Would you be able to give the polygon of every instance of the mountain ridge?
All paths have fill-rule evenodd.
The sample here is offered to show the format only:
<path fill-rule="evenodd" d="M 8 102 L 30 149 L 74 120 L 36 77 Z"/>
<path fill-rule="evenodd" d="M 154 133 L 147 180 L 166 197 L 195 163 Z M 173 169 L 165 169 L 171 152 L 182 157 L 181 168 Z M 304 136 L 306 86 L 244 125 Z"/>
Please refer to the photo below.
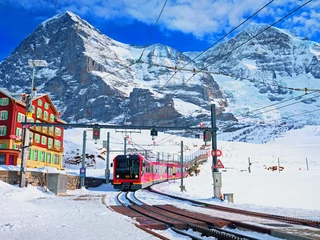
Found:
<path fill-rule="evenodd" d="M 225 130 L 236 128 L 243 129 L 248 123 L 251 127 L 264 119 L 248 116 L 248 122 L 241 126 L 234 115 L 244 111 L 252 110 L 255 104 L 238 105 L 239 99 L 235 98 L 240 91 L 258 91 L 257 97 L 266 99 L 266 102 L 278 101 L 294 95 L 293 91 L 286 91 L 279 87 L 273 87 L 272 84 L 287 84 L 295 73 L 300 74 L 310 86 L 320 86 L 313 83 L 318 79 L 319 62 L 317 58 L 319 43 L 302 40 L 312 46 L 313 56 L 303 55 L 305 60 L 292 67 L 294 58 L 303 59 L 297 53 L 303 53 L 306 49 L 299 50 L 297 46 L 289 45 L 293 36 L 279 34 L 278 30 L 272 29 L 271 33 L 264 33 L 263 38 L 254 39 L 246 46 L 240 47 L 227 56 L 230 50 L 247 40 L 249 28 L 258 27 L 253 25 L 233 38 L 216 46 L 194 61 L 188 56 L 168 46 L 158 44 L 142 47 L 121 43 L 108 37 L 78 16 L 68 11 L 43 22 L 0 64 L 0 86 L 12 92 L 29 92 L 31 69 L 25 64 L 28 59 L 46 59 L 49 67 L 36 70 L 35 81 L 37 89 L 50 94 L 53 101 L 63 114 L 62 119 L 71 122 L 103 122 L 119 124 L 129 120 L 133 125 L 184 126 L 198 126 L 201 121 L 210 124 L 210 105 L 215 104 L 217 109 L 218 125 Z M 173 76 L 174 70 L 163 66 L 180 68 L 190 62 L 188 69 L 203 69 L 235 76 L 234 78 L 206 73 L 196 73 L 188 71 L 179 71 Z M 256 79 L 258 81 L 248 81 L 251 90 L 244 84 L 242 89 L 224 88 L 231 82 L 238 84 L 249 78 Z M 265 41 L 267 35 L 270 39 L 263 46 L 260 41 Z M 277 66 L 282 60 L 285 66 Z M 310 103 L 316 108 L 317 101 Z M 286 53 L 285 49 L 295 50 Z M 284 44 L 284 49 L 278 48 Z M 299 85 L 295 79 L 294 84 Z M 265 49 L 264 53 L 258 52 Z"/>

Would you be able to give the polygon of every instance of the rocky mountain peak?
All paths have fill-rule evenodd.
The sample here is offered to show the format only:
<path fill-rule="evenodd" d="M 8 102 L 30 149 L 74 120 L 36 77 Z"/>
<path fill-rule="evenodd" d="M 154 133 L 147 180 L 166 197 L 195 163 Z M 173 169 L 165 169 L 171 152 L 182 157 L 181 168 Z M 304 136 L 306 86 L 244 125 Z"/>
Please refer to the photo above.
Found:
<path fill-rule="evenodd" d="M 49 63 L 47 68 L 36 68 L 35 77 L 35 85 L 39 93 L 47 93 L 62 113 L 62 119 L 68 122 L 99 122 L 120 124 L 127 121 L 135 125 L 179 126 L 199 126 L 200 121 L 210 125 L 211 105 L 216 104 L 217 118 L 223 129 L 240 129 L 244 126 L 229 127 L 238 121 L 231 112 L 251 108 L 243 105 L 235 106 L 235 102 L 241 102 L 233 96 L 240 92 L 248 90 L 246 85 L 243 89 L 230 90 L 226 87 L 233 78 L 205 73 L 195 74 L 191 69 L 207 69 L 214 72 L 220 72 L 234 76 L 239 83 L 244 79 L 252 79 L 251 82 L 261 95 L 257 99 L 265 98 L 269 101 L 281 100 L 281 95 L 291 94 L 290 92 L 279 89 L 276 84 L 289 84 L 290 77 L 299 75 L 308 76 L 311 80 L 320 78 L 319 44 L 291 35 L 285 31 L 272 27 L 245 44 L 248 39 L 269 25 L 251 24 L 232 39 L 218 45 L 204 54 L 195 62 L 189 63 L 187 71 L 175 71 L 174 67 L 182 67 L 191 61 L 192 53 L 185 55 L 167 45 L 156 44 L 145 47 L 123 44 L 106 36 L 78 16 L 70 12 L 64 12 L 42 23 L 0 64 L 0 86 L 12 92 L 30 92 L 32 71 L 28 63 L 28 59 L 44 59 Z"/>

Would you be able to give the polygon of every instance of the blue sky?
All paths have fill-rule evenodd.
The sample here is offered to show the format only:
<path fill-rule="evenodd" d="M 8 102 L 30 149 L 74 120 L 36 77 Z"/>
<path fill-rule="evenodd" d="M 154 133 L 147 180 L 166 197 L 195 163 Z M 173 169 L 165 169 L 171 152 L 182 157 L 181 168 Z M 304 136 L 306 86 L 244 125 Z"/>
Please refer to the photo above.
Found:
<path fill-rule="evenodd" d="M 32 33 L 39 24 L 57 14 L 68 11 L 75 13 L 108 36 L 120 42 L 145 46 L 153 27 L 166 0 L 41 0 L 0 0 L 0 15 L 3 19 L 0 23 L 0 62 L 9 55 L 28 35 Z M 177 49 L 182 52 L 187 51 L 203 51 L 223 35 L 231 30 L 252 14 L 271 0 L 184 0 L 168 0 L 154 32 L 148 44 L 161 43 Z M 300 36 L 307 37 L 311 40 L 319 42 L 320 30 L 320 0 L 314 0 L 275 26 L 281 28 L 287 29 Z M 247 23 L 263 23 L 272 24 L 276 21 L 309 0 L 274 0 L 272 3 Z M 239 32 L 245 25 L 235 32 Z"/>

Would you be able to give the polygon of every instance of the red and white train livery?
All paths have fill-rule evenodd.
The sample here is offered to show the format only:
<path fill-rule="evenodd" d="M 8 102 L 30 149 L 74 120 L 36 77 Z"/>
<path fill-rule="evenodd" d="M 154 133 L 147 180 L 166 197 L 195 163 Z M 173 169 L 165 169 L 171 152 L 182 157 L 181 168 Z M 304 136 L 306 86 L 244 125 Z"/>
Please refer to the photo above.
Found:
<path fill-rule="evenodd" d="M 113 181 L 114 189 L 129 190 L 135 190 L 148 187 L 155 183 L 166 181 L 172 179 L 181 177 L 181 165 L 177 163 L 163 163 L 155 162 L 148 160 L 143 156 L 138 154 L 132 155 L 120 155 L 116 156 L 113 160 Z M 182 169 L 183 178 L 187 176 L 186 171 L 184 166 Z"/>

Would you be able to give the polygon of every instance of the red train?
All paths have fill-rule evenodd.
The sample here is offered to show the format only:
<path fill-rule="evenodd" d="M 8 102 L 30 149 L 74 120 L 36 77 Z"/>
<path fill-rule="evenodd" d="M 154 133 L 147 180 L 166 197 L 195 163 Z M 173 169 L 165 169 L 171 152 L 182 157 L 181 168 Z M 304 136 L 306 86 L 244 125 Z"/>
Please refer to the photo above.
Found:
<path fill-rule="evenodd" d="M 177 163 L 165 163 L 153 162 L 149 160 L 138 154 L 132 155 L 120 155 L 116 156 L 113 160 L 113 183 L 114 189 L 129 190 L 136 190 L 150 186 L 155 183 L 166 181 L 170 179 L 179 178 L 181 177 L 181 165 Z M 182 174 L 185 178 L 186 175 L 186 171 L 184 166 Z"/>

